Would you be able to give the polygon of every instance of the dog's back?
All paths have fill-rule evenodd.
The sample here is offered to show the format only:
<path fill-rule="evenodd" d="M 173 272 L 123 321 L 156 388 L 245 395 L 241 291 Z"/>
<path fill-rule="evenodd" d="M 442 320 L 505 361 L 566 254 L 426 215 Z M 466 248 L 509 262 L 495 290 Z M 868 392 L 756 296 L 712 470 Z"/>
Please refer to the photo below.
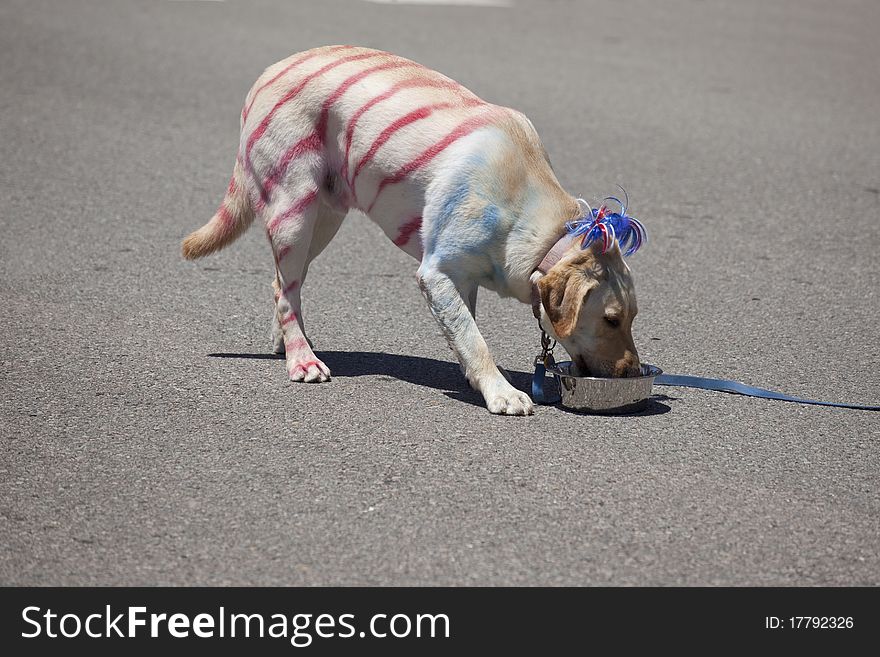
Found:
<path fill-rule="evenodd" d="M 418 175 L 449 145 L 487 123 L 497 114 L 497 110 L 451 79 L 409 60 L 380 51 L 344 46 L 332 46 L 302 53 L 268 68 L 247 96 L 242 116 L 242 141 L 239 152 L 254 178 L 264 186 L 260 193 L 266 196 L 284 179 L 293 161 L 314 152 L 313 166 L 323 172 L 327 189 L 335 194 L 331 201 L 346 208 L 353 207 L 370 214 L 383 203 L 382 196 L 387 187 Z"/>

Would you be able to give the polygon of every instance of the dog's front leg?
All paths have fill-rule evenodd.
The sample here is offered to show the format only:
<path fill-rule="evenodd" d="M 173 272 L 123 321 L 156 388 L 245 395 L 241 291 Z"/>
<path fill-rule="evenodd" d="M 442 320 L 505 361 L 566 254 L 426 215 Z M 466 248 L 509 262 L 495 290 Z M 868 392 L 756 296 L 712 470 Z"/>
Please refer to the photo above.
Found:
<path fill-rule="evenodd" d="M 459 361 L 470 384 L 482 393 L 489 411 L 496 414 L 517 415 L 527 415 L 533 413 L 533 405 L 528 395 L 514 388 L 500 372 L 492 357 L 487 344 L 478 329 L 471 311 L 464 300 L 475 301 L 475 285 L 455 282 L 450 276 L 433 266 L 423 263 L 418 272 L 419 284 L 431 310 Z"/>

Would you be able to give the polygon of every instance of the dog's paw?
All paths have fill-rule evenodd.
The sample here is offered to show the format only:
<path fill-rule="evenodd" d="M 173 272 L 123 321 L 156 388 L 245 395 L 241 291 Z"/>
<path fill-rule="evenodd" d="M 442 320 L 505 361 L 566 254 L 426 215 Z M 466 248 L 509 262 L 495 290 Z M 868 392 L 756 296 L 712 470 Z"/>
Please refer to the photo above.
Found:
<path fill-rule="evenodd" d="M 300 362 L 292 363 L 288 363 L 288 372 L 290 380 L 296 382 L 317 383 L 329 381 L 331 377 L 330 370 L 323 362 L 316 358 Z"/>
<path fill-rule="evenodd" d="M 512 387 L 506 380 L 502 379 L 501 383 L 506 385 L 496 385 L 497 389 L 485 395 L 487 406 L 489 412 L 495 414 L 520 416 L 533 414 L 534 410 L 532 401 L 528 395 Z"/>

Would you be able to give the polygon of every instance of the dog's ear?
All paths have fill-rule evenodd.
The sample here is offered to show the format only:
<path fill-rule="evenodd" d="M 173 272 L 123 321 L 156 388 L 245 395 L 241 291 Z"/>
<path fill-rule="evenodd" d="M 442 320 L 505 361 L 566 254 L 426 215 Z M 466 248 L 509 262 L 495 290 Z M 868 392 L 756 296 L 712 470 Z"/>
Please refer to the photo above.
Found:
<path fill-rule="evenodd" d="M 555 266 L 544 276 L 537 283 L 544 308 L 558 338 L 568 338 L 574 331 L 582 305 L 590 291 L 599 284 L 595 278 L 588 276 L 586 270 L 575 262 L 560 263 Z"/>

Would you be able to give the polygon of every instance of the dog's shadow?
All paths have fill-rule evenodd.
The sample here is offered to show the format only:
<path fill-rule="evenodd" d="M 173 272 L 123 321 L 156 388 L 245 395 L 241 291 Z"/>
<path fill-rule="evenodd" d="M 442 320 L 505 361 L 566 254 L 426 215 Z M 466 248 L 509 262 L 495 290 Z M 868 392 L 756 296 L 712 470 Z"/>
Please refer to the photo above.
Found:
<path fill-rule="evenodd" d="M 448 397 L 478 406 L 484 405 L 481 395 L 468 386 L 458 365 L 452 362 L 422 357 L 377 352 L 343 351 L 319 351 L 315 354 L 328 365 L 334 377 L 348 377 L 375 376 L 387 380 L 400 380 L 412 384 L 439 390 Z M 208 357 L 219 358 L 234 358 L 264 360 L 284 360 L 284 354 L 248 353 L 210 353 Z M 529 385 L 529 376 L 526 372 L 507 371 L 513 385 L 521 390 L 527 390 Z"/>
<path fill-rule="evenodd" d="M 423 357 L 375 352 L 347 351 L 320 351 L 315 354 L 328 365 L 334 377 L 376 376 L 386 380 L 396 379 L 412 384 L 438 390 L 450 398 L 477 406 L 486 406 L 482 396 L 467 385 L 460 368 L 456 363 Z M 671 411 L 670 407 L 659 400 L 675 399 L 661 395 L 653 395 L 645 408 L 627 416 L 641 416 L 662 414 Z M 284 354 L 264 353 L 209 353 L 208 357 L 219 358 L 265 360 L 284 360 Z M 532 374 L 514 370 L 505 370 L 512 385 L 521 391 L 530 392 Z"/>

